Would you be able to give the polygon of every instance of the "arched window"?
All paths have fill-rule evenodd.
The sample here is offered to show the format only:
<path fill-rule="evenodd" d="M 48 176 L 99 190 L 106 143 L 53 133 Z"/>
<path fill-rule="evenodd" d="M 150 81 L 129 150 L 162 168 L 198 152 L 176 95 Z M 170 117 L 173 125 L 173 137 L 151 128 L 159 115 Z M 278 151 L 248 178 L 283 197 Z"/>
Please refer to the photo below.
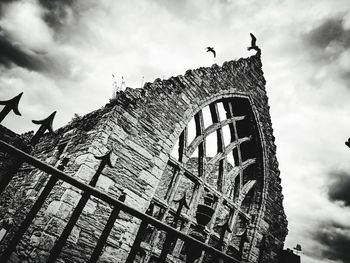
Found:
<path fill-rule="evenodd" d="M 253 226 L 255 215 L 259 209 L 262 197 L 263 173 L 262 154 L 260 138 L 254 114 L 248 98 L 240 97 L 232 97 L 225 99 L 218 100 L 206 106 L 194 115 L 180 135 L 169 157 L 168 164 L 164 172 L 153 199 L 154 211 L 153 216 L 170 225 L 178 207 L 177 201 L 185 195 L 189 208 L 183 208 L 181 212 L 181 222 L 177 225 L 178 229 L 188 233 L 196 224 L 195 216 L 197 205 L 203 202 L 203 197 L 208 194 L 213 195 L 215 200 L 213 218 L 207 226 L 207 243 L 216 246 L 221 234 L 223 224 L 228 222 L 233 233 L 226 232 L 224 239 L 224 251 L 236 255 L 240 254 L 242 235 L 249 225 Z M 143 241 L 145 250 L 154 254 L 161 250 L 166 233 L 149 228 L 148 238 Z M 173 257 L 182 258 L 184 255 L 183 242 L 179 239 L 170 252 Z"/>

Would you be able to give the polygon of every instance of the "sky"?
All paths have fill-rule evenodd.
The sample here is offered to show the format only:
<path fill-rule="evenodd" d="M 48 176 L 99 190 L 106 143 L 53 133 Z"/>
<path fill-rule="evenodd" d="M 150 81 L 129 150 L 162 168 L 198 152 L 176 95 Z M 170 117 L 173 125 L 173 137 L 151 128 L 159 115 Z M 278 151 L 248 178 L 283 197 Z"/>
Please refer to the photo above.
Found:
<path fill-rule="evenodd" d="M 350 257 L 350 150 L 344 143 L 350 135 L 350 0 L 272 0 L 268 1 L 252 0 L 147 0 L 141 1 L 97 0 L 1 0 L 0 5 L 0 101 L 11 98 L 19 93 L 24 92 L 20 105 L 21 117 L 10 114 L 4 121 L 5 126 L 15 131 L 20 132 L 36 129 L 31 120 L 43 119 L 56 109 L 55 129 L 71 121 L 74 114 L 83 115 L 106 104 L 112 95 L 114 82 L 120 87 L 122 75 L 126 86 L 140 88 L 143 82 L 183 74 L 188 69 L 197 68 L 253 55 L 246 50 L 250 43 L 250 32 L 254 33 L 262 52 L 263 68 L 267 82 L 266 87 L 268 95 L 282 181 L 285 208 L 289 223 L 289 233 L 285 247 L 294 247 L 298 242 L 303 248 L 302 263 L 349 263 Z M 204 51 L 207 46 L 213 46 L 218 54 L 216 58 Z"/>

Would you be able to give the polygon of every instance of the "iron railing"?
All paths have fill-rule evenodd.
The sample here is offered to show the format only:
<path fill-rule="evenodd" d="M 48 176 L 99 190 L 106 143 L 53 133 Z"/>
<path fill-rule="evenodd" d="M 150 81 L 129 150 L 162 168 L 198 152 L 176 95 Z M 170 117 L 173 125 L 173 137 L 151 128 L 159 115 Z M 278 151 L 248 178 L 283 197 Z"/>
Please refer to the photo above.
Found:
<path fill-rule="evenodd" d="M 152 217 L 149 212 L 143 213 L 124 203 L 126 196 L 124 193 L 117 199 L 95 188 L 99 176 L 106 165 L 111 166 L 110 157 L 111 152 L 101 157 L 97 157 L 101 162 L 95 174 L 89 184 L 79 181 L 59 169 L 45 163 L 39 160 L 30 154 L 31 148 L 36 144 L 46 131 L 53 132 L 52 127 L 52 123 L 55 112 L 47 118 L 41 121 L 32 121 L 36 124 L 40 124 L 41 126 L 30 142 L 30 146 L 27 152 L 19 149 L 0 139 L 0 151 L 5 152 L 12 156 L 15 160 L 0 178 L 0 195 L 24 162 L 42 171 L 50 177 L 44 188 L 40 193 L 30 210 L 26 215 L 24 220 L 20 224 L 17 230 L 12 235 L 10 240 L 6 240 L 6 246 L 0 256 L 0 262 L 7 262 L 19 243 L 47 198 L 58 181 L 61 180 L 77 188 L 82 191 L 80 199 L 60 236 L 56 241 L 48 257 L 47 262 L 55 262 L 67 240 L 73 228 L 76 224 L 88 200 L 93 197 L 105 202 L 113 207 L 112 211 L 89 260 L 90 263 L 98 261 L 104 246 L 120 211 L 127 213 L 141 220 L 140 226 L 128 256 L 126 263 L 133 263 L 140 246 L 144 233 L 148 225 L 153 225 L 154 227 L 167 233 L 167 238 L 163 245 L 162 251 L 159 258 L 159 262 L 166 262 L 169 251 L 169 247 L 178 239 L 182 240 L 188 245 L 201 252 L 203 251 L 212 255 L 216 258 L 215 262 L 230 262 L 239 263 L 240 261 L 220 251 L 222 245 L 217 248 L 212 247 L 176 229 L 177 222 L 183 206 L 186 206 L 185 199 L 179 200 L 180 204 L 172 225 L 170 226 Z M 0 112 L 0 123 L 5 117 L 12 110 L 19 116 L 18 103 L 22 93 L 11 100 L 5 101 L 0 101 L 0 105 L 5 105 L 4 109 Z M 186 262 L 195 262 L 196 258 L 187 255 Z M 225 227 L 222 231 L 228 231 Z"/>

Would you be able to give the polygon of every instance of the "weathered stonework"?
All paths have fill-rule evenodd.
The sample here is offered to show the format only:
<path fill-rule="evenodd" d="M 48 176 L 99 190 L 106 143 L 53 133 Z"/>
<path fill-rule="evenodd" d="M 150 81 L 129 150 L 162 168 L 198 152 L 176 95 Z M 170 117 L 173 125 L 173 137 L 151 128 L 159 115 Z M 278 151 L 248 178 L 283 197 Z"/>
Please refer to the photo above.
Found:
<path fill-rule="evenodd" d="M 255 127 L 255 138 L 261 162 L 256 167 L 256 173 L 261 174 L 258 191 L 250 198 L 254 199 L 249 210 L 252 219 L 249 223 L 248 241 L 244 247 L 242 262 L 254 262 L 272 263 L 277 262 L 277 255 L 282 248 L 287 232 L 287 223 L 282 202 L 283 198 L 269 109 L 260 55 L 256 55 L 248 58 L 224 63 L 222 67 L 216 66 L 187 71 L 183 76 L 178 76 L 165 80 L 156 79 L 153 83 L 146 83 L 143 89 L 128 89 L 118 93 L 115 99 L 102 108 L 75 120 L 66 126 L 56 131 L 57 135 L 46 135 L 31 152 L 35 157 L 57 167 L 64 167 L 64 172 L 88 184 L 99 164 L 94 155 L 100 156 L 113 149 L 113 168 L 104 168 L 96 187 L 114 197 L 120 196 L 122 189 L 127 195 L 125 203 L 141 211 L 145 212 L 153 199 L 167 165 L 171 151 L 183 130 L 196 113 L 209 104 L 219 100 L 231 98 L 243 98 L 249 102 Z M 62 231 L 81 195 L 79 190 L 59 180 L 11 258 L 12 262 L 44 262 L 55 241 Z M 61 253 L 59 262 L 87 262 L 95 245 L 112 210 L 110 206 L 92 197 L 86 206 Z M 30 208 L 36 197 L 47 181 L 48 175 L 24 165 L 1 197 L 0 219 L 14 218 L 13 226 L 6 238 L 0 244 L 2 250 L 11 235 Z M 107 241 L 99 262 L 124 262 L 132 245 L 139 226 L 139 220 L 121 212 Z M 11 138 L 18 138 L 13 133 Z"/>

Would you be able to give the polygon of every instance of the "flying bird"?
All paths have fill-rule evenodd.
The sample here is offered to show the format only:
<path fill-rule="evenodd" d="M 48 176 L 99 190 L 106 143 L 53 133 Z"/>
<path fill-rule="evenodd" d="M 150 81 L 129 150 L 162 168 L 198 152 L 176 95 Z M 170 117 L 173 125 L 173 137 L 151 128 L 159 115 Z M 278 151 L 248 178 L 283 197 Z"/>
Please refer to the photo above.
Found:
<path fill-rule="evenodd" d="M 349 137 L 348 141 L 344 142 L 346 143 L 344 144 L 350 148 L 350 139 Z"/>
<path fill-rule="evenodd" d="M 248 50 L 248 51 L 253 49 L 254 50 L 259 51 L 260 49 L 256 44 L 256 37 L 251 33 L 250 32 L 251 40 L 251 46 L 247 48 Z"/>
<path fill-rule="evenodd" d="M 207 47 L 207 52 L 212 52 L 214 56 L 214 59 L 216 57 L 216 53 L 213 47 Z"/>

